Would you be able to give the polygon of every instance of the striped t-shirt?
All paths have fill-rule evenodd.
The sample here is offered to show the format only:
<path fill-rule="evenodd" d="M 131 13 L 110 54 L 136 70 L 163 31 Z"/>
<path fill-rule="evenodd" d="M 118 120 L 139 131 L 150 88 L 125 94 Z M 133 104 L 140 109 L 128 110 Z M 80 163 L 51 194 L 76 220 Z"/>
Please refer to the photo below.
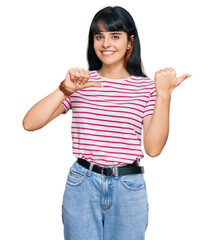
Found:
<path fill-rule="evenodd" d="M 143 120 L 153 114 L 156 98 L 155 84 L 153 79 L 133 75 L 124 79 L 113 79 L 102 77 L 95 71 L 90 71 L 90 79 L 87 81 L 96 81 L 102 84 L 102 87 L 89 87 L 75 92 L 62 102 L 66 112 L 72 108 L 72 125 L 71 130 L 73 146 L 73 155 L 79 158 L 83 158 L 90 162 L 100 166 L 121 166 L 132 163 L 144 157 L 141 147 L 142 127 Z"/>

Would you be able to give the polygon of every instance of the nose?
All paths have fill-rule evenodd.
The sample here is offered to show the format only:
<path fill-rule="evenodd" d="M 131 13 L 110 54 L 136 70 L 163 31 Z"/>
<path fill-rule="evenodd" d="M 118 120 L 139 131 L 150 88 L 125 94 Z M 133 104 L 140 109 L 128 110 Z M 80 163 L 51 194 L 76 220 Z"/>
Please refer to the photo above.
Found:
<path fill-rule="evenodd" d="M 110 45 L 110 41 L 108 37 L 104 37 L 106 38 L 103 38 L 103 47 L 106 48 L 110 47 L 111 43 Z"/>

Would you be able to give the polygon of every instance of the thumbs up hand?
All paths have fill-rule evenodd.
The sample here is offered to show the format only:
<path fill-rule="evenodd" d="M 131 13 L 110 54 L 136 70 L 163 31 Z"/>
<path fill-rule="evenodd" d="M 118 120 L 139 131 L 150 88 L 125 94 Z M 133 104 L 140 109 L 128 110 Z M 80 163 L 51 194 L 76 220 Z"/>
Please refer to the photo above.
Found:
<path fill-rule="evenodd" d="M 178 77 L 176 77 L 176 73 L 174 69 L 170 67 L 171 68 L 165 68 L 155 72 L 155 76 L 154 80 L 155 80 L 156 91 L 157 95 L 170 95 L 174 89 L 182 83 L 186 78 L 191 77 L 191 75 L 189 74 L 183 74 L 182 76 Z"/>

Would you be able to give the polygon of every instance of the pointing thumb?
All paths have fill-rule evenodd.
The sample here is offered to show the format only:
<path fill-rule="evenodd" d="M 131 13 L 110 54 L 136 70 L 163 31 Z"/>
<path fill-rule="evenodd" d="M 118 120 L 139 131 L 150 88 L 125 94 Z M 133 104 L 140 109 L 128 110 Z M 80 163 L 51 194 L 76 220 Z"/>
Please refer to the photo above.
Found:
<path fill-rule="evenodd" d="M 183 74 L 183 75 L 178 78 L 177 77 L 178 83 L 179 84 L 185 80 L 187 78 L 192 76 L 189 74 Z"/>
<path fill-rule="evenodd" d="M 92 87 L 102 87 L 102 84 L 101 84 L 97 82 L 92 82 L 91 80 L 90 85 Z"/>

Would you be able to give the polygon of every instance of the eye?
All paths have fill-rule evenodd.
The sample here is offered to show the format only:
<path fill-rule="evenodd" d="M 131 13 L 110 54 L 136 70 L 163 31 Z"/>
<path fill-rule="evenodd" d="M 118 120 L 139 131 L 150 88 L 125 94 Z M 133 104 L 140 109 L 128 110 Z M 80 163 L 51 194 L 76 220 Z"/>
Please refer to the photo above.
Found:
<path fill-rule="evenodd" d="M 94 37 L 98 40 L 99 40 L 103 37 L 102 36 L 98 36 L 100 35 Z"/>
<path fill-rule="evenodd" d="M 115 35 L 114 34 L 113 39 L 119 39 L 119 36 Z"/>

